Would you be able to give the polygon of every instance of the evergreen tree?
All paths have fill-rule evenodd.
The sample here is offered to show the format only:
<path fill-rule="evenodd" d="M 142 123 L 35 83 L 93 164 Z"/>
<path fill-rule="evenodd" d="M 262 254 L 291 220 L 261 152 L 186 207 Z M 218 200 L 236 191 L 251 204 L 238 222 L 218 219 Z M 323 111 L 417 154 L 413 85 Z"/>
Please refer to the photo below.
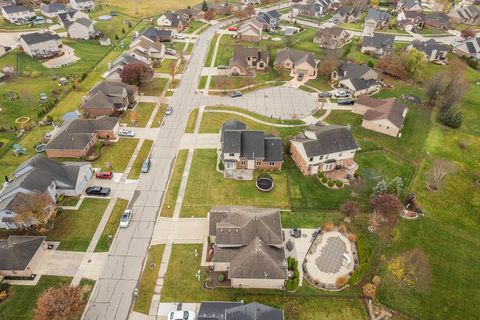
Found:
<path fill-rule="evenodd" d="M 445 125 L 452 128 L 460 128 L 463 122 L 463 116 L 462 112 L 454 108 L 450 108 L 443 112 L 442 112 L 439 118 L 440 122 L 441 122 Z"/>
<path fill-rule="evenodd" d="M 388 193 L 390 193 L 394 194 L 398 197 L 399 196 L 403 189 L 403 182 L 401 177 L 397 176 L 388 183 Z"/>
<path fill-rule="evenodd" d="M 384 180 L 382 180 L 377 183 L 377 185 L 373 188 L 371 197 L 373 198 L 379 195 L 386 194 L 388 191 L 388 186 L 386 181 Z"/>
<path fill-rule="evenodd" d="M 202 4 L 201 10 L 205 12 L 208 10 L 208 5 L 206 1 L 207 0 L 204 0 Z"/>

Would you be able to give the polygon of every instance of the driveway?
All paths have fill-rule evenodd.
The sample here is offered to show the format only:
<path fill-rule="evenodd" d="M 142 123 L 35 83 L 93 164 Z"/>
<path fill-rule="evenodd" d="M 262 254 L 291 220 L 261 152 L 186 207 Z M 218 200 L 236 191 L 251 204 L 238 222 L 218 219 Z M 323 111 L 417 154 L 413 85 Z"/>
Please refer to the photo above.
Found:
<path fill-rule="evenodd" d="M 206 241 L 208 234 L 208 222 L 207 218 L 180 218 L 177 223 L 176 227 L 176 231 L 173 239 L 173 243 L 203 243 Z M 167 242 L 168 235 L 173 223 L 171 218 L 164 217 L 160 217 L 156 223 L 155 232 L 152 239 L 152 244 L 162 244 Z"/>
<path fill-rule="evenodd" d="M 39 30 L 31 30 L 33 31 L 19 32 L 12 32 L 14 31 L 8 32 L 0 32 L 0 42 L 2 46 L 8 46 L 12 48 L 18 47 L 19 43 L 19 39 L 21 35 L 26 34 L 32 33 L 37 31 Z"/>
<path fill-rule="evenodd" d="M 182 139 L 180 145 L 180 149 L 215 149 L 219 147 L 220 134 L 183 134 Z"/>
<path fill-rule="evenodd" d="M 37 268 L 39 274 L 45 275 L 64 276 L 73 277 L 77 271 L 79 267 L 85 253 L 83 252 L 57 251 L 58 250 L 48 250 L 42 258 L 39 265 L 38 270 Z"/>

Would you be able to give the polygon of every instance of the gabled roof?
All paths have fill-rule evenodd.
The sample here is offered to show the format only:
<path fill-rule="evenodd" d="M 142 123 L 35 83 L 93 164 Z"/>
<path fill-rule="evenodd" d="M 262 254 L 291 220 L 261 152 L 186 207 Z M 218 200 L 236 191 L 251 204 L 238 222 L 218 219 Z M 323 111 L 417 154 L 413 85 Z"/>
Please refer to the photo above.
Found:
<path fill-rule="evenodd" d="M 410 9 L 416 7 L 414 6 L 418 6 L 422 7 L 421 4 L 422 3 L 418 0 L 402 0 L 398 2 L 402 5 L 401 6 L 407 9 Z"/>
<path fill-rule="evenodd" d="M 280 50 L 279 50 L 276 57 L 276 62 L 282 62 L 286 60 L 286 59 L 290 59 L 295 65 L 297 65 L 303 62 L 307 62 L 312 68 L 316 68 L 316 63 L 314 54 L 310 52 L 306 52 L 289 49 L 285 48 Z"/>
<path fill-rule="evenodd" d="M 0 239 L 0 270 L 21 271 L 25 270 L 37 251 L 42 245 L 46 237 L 42 236 L 10 236 L 6 239 Z"/>
<path fill-rule="evenodd" d="M 346 30 L 337 26 L 331 26 L 333 27 L 329 27 L 321 28 L 316 32 L 315 37 L 316 38 L 324 36 L 333 37 L 339 37 L 343 33 L 349 34 Z"/>
<path fill-rule="evenodd" d="M 198 320 L 226 320 L 225 315 L 226 310 L 235 307 L 243 305 L 241 302 L 217 301 L 206 301 L 208 302 L 203 301 L 200 306 L 198 314 Z"/>
<path fill-rule="evenodd" d="M 413 41 L 412 42 L 412 46 L 416 49 L 420 51 L 425 53 L 428 56 L 430 56 L 434 50 L 441 52 L 448 52 L 449 48 L 449 46 L 445 44 L 442 44 L 438 42 L 433 39 L 429 39 L 428 41 L 422 41 L 417 39 Z"/>
<path fill-rule="evenodd" d="M 41 7 L 41 11 L 49 13 L 54 13 L 62 11 L 64 11 L 68 8 L 62 3 L 51 3 L 47 4 L 42 4 Z"/>
<path fill-rule="evenodd" d="M 179 26 L 181 20 L 178 14 L 173 12 L 167 11 L 169 12 L 165 12 L 162 16 L 165 16 L 170 22 L 171 20 L 171 26 L 174 27 L 178 27 L 178 24 Z"/>
<path fill-rule="evenodd" d="M 433 23 L 442 25 L 444 24 L 448 24 L 450 21 L 450 17 L 446 14 L 443 12 L 437 12 L 430 14 L 426 15 L 425 19 L 427 23 Z"/>
<path fill-rule="evenodd" d="M 267 12 L 262 12 L 258 13 L 257 18 L 258 21 L 262 23 L 270 25 L 272 22 L 272 20 L 276 20 L 280 19 L 281 15 L 278 11 L 274 10 L 271 10 Z"/>
<path fill-rule="evenodd" d="M 20 12 L 27 11 L 31 13 L 34 13 L 34 11 L 31 7 L 20 5 L 6 5 L 8 6 L 3 6 L 2 9 L 3 10 L 8 14 L 16 13 Z"/>
<path fill-rule="evenodd" d="M 249 26 L 254 27 L 260 30 L 264 29 L 263 28 L 263 24 L 259 21 L 254 18 L 253 18 L 240 22 L 238 29 L 240 29 L 246 26 Z"/>
<path fill-rule="evenodd" d="M 60 36 L 59 35 L 55 33 L 45 32 L 32 32 L 34 33 L 24 34 L 19 37 L 24 40 L 26 44 L 30 45 L 49 41 L 54 40 L 60 40 Z"/>
<path fill-rule="evenodd" d="M 283 320 L 284 318 L 283 312 L 279 309 L 273 308 L 262 304 L 256 303 L 252 303 L 231 308 L 226 311 L 226 319 L 229 320 Z"/>
<path fill-rule="evenodd" d="M 356 17 L 360 15 L 361 13 L 361 11 L 357 8 L 355 8 L 351 6 L 342 6 L 336 9 L 335 14 L 337 14 L 344 18 L 349 15 L 352 16 Z"/>
<path fill-rule="evenodd" d="M 344 61 L 339 64 L 338 70 L 342 79 L 353 79 L 362 77 L 364 75 L 371 70 L 372 70 L 370 67 L 365 64 L 357 64 L 350 62 Z"/>
<path fill-rule="evenodd" d="M 369 47 L 373 47 L 377 49 L 390 49 L 393 47 L 394 43 L 395 36 L 391 34 L 379 33 L 374 33 L 373 36 L 364 36 L 363 39 L 363 46 Z"/>
<path fill-rule="evenodd" d="M 260 51 L 256 48 L 246 47 L 239 45 L 234 47 L 234 52 L 229 64 L 229 67 L 240 66 L 238 67 L 247 68 L 247 57 L 256 57 L 258 61 L 262 61 L 268 64 L 269 56 L 267 51 Z"/>
<path fill-rule="evenodd" d="M 140 35 L 142 35 L 152 40 L 153 41 L 160 41 L 165 38 L 171 38 L 173 35 L 172 30 L 157 29 L 153 27 L 149 27 Z"/>
<path fill-rule="evenodd" d="M 364 105 L 370 108 L 364 115 L 363 118 L 365 120 L 371 121 L 387 119 L 398 128 L 402 128 L 404 120 L 404 115 L 406 106 L 401 103 L 398 99 L 394 98 L 381 99 L 377 99 L 366 96 L 361 96 L 357 99 L 357 103 Z"/>
<path fill-rule="evenodd" d="M 373 8 L 369 8 L 365 21 L 372 20 L 376 21 L 377 23 L 382 22 L 388 22 L 390 19 L 390 15 L 388 12 L 380 10 Z"/>

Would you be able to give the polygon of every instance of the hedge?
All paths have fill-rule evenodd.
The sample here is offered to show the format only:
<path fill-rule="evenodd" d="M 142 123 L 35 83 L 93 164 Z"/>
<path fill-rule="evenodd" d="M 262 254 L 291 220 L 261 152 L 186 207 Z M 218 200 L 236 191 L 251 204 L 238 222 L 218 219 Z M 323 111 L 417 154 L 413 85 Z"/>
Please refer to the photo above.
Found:
<path fill-rule="evenodd" d="M 365 243 L 365 236 L 361 234 L 358 238 L 356 243 L 357 247 L 357 251 L 359 259 L 359 266 L 348 280 L 349 285 L 352 286 L 354 285 L 364 277 L 364 275 L 368 268 L 370 261 L 369 251 Z"/>

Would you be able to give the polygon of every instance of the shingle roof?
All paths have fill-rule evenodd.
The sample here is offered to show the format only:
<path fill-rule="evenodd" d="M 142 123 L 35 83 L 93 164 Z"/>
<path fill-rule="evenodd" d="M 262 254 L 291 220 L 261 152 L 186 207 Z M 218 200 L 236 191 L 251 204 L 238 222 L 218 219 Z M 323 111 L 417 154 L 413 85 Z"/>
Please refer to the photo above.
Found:
<path fill-rule="evenodd" d="M 64 4 L 60 3 L 50 3 L 48 4 L 44 4 L 41 6 L 41 10 L 48 13 L 55 13 L 57 12 L 66 10 L 67 7 Z"/>
<path fill-rule="evenodd" d="M 279 50 L 276 57 L 276 62 L 283 62 L 284 60 L 289 59 L 296 65 L 303 62 L 307 62 L 312 68 L 316 68 L 316 65 L 315 56 L 313 53 L 287 49 L 288 48 L 284 48 L 284 49 Z"/>
<path fill-rule="evenodd" d="M 180 19 L 179 15 L 176 13 L 171 12 L 167 12 L 163 14 L 167 19 L 171 21 L 171 26 L 174 27 L 178 27 L 178 24 L 179 26 L 181 20 Z"/>
<path fill-rule="evenodd" d="M 45 32 L 33 32 L 35 33 L 23 34 L 23 35 L 19 37 L 22 39 L 29 45 L 40 43 L 52 40 L 60 40 L 60 36 L 59 35 L 55 33 Z"/>
<path fill-rule="evenodd" d="M 360 96 L 356 102 L 371 108 L 364 114 L 363 119 L 370 121 L 386 119 L 388 120 L 398 128 L 402 128 L 404 120 L 404 113 L 406 106 L 402 104 L 397 98 L 377 99 L 364 96 Z"/>
<path fill-rule="evenodd" d="M 0 270 L 15 270 L 20 271 L 25 270 L 28 265 L 35 254 L 46 238 L 42 236 L 10 236 L 6 239 L 0 239 Z"/>
<path fill-rule="evenodd" d="M 365 21 L 372 20 L 376 21 L 377 23 L 380 22 L 388 22 L 390 18 L 390 14 L 388 12 L 380 10 L 373 8 L 369 8 Z"/>
<path fill-rule="evenodd" d="M 34 10 L 30 7 L 25 6 L 21 5 L 6 5 L 8 6 L 3 6 L 2 9 L 3 10 L 8 14 L 16 13 L 19 12 L 28 11 L 32 13 L 34 13 Z"/>
<path fill-rule="evenodd" d="M 198 314 L 198 320 L 226 320 L 225 315 L 225 311 L 233 307 L 241 306 L 243 304 L 239 302 L 219 302 L 215 301 L 213 302 L 207 301 L 209 302 L 202 302 Z"/>
<path fill-rule="evenodd" d="M 246 124 L 240 121 L 233 119 L 226 122 L 222 125 L 221 136 L 221 142 L 225 141 L 224 140 L 224 132 L 229 131 L 239 131 L 246 130 Z M 228 147 L 232 147 L 231 143 Z M 238 144 L 237 144 L 239 149 L 240 145 Z M 236 141 L 236 137 L 234 141 L 232 142 Z M 229 151 L 224 151 L 227 152 Z"/>
<path fill-rule="evenodd" d="M 226 310 L 227 320 L 283 320 L 284 318 L 283 312 L 279 309 L 273 308 L 262 304 L 256 303 L 252 303 L 243 305 L 231 308 Z"/>
<path fill-rule="evenodd" d="M 173 36 L 172 30 L 158 29 L 151 27 L 149 28 L 148 28 L 140 35 L 147 37 L 153 41 L 160 41 L 164 38 L 171 37 Z"/>
<path fill-rule="evenodd" d="M 413 41 L 412 42 L 412 46 L 416 49 L 430 56 L 434 50 L 442 52 L 446 52 L 449 50 L 449 46 L 445 44 L 442 44 L 438 42 L 433 39 L 431 39 L 427 41 L 422 41 L 417 39 Z"/>
<path fill-rule="evenodd" d="M 357 64 L 345 61 L 340 63 L 338 68 L 341 78 L 346 79 L 359 78 L 361 77 L 371 70 L 372 70 L 370 67 L 365 64 Z"/>
<path fill-rule="evenodd" d="M 295 138 L 294 141 L 302 144 L 306 153 L 307 157 L 311 157 L 341 152 L 351 150 L 355 150 L 359 148 L 350 130 L 346 126 L 332 125 L 327 126 L 315 126 L 305 129 L 305 131 L 313 131 L 316 139 L 310 139 L 303 135 Z"/>
<path fill-rule="evenodd" d="M 379 33 L 374 33 L 373 36 L 364 36 L 363 39 L 363 46 L 372 47 L 376 48 L 377 49 L 382 49 L 386 50 L 392 48 L 394 44 L 395 36 L 391 34 Z"/>
<path fill-rule="evenodd" d="M 264 51 L 261 51 L 256 48 L 246 47 L 239 45 L 234 47 L 234 52 L 229 64 L 230 67 L 239 66 L 243 68 L 247 68 L 247 57 L 257 57 L 257 61 L 263 61 L 264 63 L 268 63 L 269 57 L 268 52 Z"/>

